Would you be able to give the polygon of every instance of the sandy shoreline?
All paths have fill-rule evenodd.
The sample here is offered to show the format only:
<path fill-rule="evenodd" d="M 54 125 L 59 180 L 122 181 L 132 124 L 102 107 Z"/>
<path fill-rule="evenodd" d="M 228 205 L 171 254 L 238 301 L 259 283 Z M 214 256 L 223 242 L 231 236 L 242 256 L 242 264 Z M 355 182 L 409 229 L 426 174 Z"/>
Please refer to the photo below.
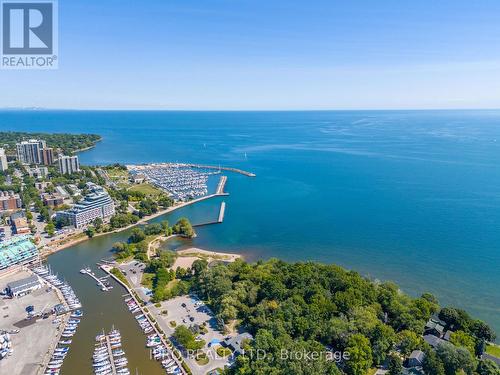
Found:
<path fill-rule="evenodd" d="M 239 259 L 243 259 L 242 255 L 233 253 L 226 253 L 206 250 L 198 248 L 192 247 L 185 249 L 176 251 L 178 256 L 175 261 L 171 268 L 175 270 L 178 267 L 183 268 L 187 268 L 192 266 L 193 262 L 199 259 L 205 259 L 209 263 L 214 261 L 233 262 Z"/>

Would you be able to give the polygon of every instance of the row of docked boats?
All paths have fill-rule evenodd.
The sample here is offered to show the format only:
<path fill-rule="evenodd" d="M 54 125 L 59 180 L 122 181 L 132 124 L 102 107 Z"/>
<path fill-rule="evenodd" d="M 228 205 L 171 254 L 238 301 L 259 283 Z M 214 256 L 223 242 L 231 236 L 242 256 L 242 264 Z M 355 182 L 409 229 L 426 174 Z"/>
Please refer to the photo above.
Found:
<path fill-rule="evenodd" d="M 48 364 L 46 365 L 45 375 L 58 375 L 63 364 L 65 358 L 69 351 L 69 346 L 72 342 L 71 336 L 72 338 L 76 332 L 80 319 L 78 318 L 82 316 L 82 312 L 78 310 L 71 314 L 70 318 L 66 324 L 62 333 L 60 340 L 57 345 Z M 58 318 L 53 322 L 59 323 Z"/>
<path fill-rule="evenodd" d="M 121 335 L 119 331 L 114 329 L 107 334 L 100 334 L 96 336 L 96 342 L 92 360 L 93 358 L 93 367 L 95 375 L 108 375 L 113 374 L 126 375 L 130 375 L 130 371 L 127 367 L 128 361 L 122 348 L 121 339 Z"/>
<path fill-rule="evenodd" d="M 183 201 L 206 195 L 208 192 L 207 184 L 208 178 L 211 174 L 219 173 L 221 172 L 209 172 L 199 171 L 183 164 L 172 163 L 168 164 L 154 164 L 146 166 L 141 166 L 131 170 L 133 174 L 137 174 L 141 173 L 145 175 L 149 181 L 158 187 L 169 192 L 172 197 L 176 200 Z"/>
<path fill-rule="evenodd" d="M 146 346 L 151 350 L 151 357 L 158 361 L 161 361 L 163 367 L 168 374 L 181 374 L 182 372 L 172 355 L 172 354 L 164 344 L 159 335 L 155 333 L 151 334 L 154 329 L 147 317 L 145 316 L 134 298 L 128 296 L 125 301 L 130 312 L 131 312 L 145 334 L 149 334 L 147 338 Z"/>
<path fill-rule="evenodd" d="M 82 305 L 71 286 L 64 281 L 60 279 L 57 275 L 53 274 L 50 268 L 44 265 L 37 267 L 33 268 L 33 272 L 50 284 L 54 287 L 60 290 L 70 310 L 74 310 L 81 309 Z"/>

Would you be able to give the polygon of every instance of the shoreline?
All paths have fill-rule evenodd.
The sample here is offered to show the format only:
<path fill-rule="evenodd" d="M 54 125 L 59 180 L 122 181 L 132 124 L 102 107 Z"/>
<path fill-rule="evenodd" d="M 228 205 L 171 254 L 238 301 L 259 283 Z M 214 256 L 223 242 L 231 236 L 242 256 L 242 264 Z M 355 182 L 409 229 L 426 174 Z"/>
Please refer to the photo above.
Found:
<path fill-rule="evenodd" d="M 132 228 L 136 226 L 144 224 L 151 220 L 169 213 L 173 212 L 177 210 L 199 202 L 220 196 L 228 195 L 225 193 L 221 194 L 215 193 L 210 195 L 204 196 L 187 202 L 183 202 L 173 206 L 167 208 L 156 213 L 142 218 L 135 223 L 122 228 L 118 228 L 108 232 L 98 233 L 91 238 L 86 235 L 67 242 L 52 249 L 47 250 L 42 248 L 40 251 L 40 257 L 45 258 L 49 256 L 67 248 L 78 244 L 91 239 L 110 234 L 119 233 Z M 45 249 L 49 245 L 45 245 Z M 80 234 L 84 232 L 83 231 L 78 233 Z"/>

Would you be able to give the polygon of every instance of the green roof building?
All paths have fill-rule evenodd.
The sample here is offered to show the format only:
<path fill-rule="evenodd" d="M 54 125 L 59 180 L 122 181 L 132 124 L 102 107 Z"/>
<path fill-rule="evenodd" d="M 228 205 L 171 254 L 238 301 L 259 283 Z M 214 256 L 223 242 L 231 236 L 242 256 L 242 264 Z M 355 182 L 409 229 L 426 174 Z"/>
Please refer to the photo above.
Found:
<path fill-rule="evenodd" d="M 23 265 L 38 259 L 39 253 L 37 248 L 31 241 L 31 236 L 27 235 L 20 235 L 0 243 L 0 272 L 14 265 L 22 264 Z"/>

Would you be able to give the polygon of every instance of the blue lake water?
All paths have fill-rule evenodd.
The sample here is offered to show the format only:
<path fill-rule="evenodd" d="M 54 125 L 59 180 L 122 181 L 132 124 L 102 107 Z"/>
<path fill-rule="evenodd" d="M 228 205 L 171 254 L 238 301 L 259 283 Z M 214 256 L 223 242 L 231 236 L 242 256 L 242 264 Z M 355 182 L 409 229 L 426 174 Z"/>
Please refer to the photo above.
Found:
<path fill-rule="evenodd" d="M 256 179 L 229 173 L 226 216 L 223 224 L 200 228 L 193 245 L 210 249 L 244 253 L 250 260 L 273 257 L 289 260 L 313 260 L 339 264 L 373 278 L 396 281 L 406 292 L 415 295 L 427 290 L 436 294 L 443 305 L 449 304 L 462 307 L 490 323 L 500 332 L 500 111 L 374 111 L 316 112 L 152 112 L 0 111 L 0 130 L 97 133 L 105 137 L 96 148 L 80 155 L 83 164 L 134 163 L 169 161 L 198 162 L 237 167 L 257 173 Z M 220 199 L 191 206 L 171 215 L 170 222 L 182 215 L 190 217 L 194 222 L 216 217 Z"/>

